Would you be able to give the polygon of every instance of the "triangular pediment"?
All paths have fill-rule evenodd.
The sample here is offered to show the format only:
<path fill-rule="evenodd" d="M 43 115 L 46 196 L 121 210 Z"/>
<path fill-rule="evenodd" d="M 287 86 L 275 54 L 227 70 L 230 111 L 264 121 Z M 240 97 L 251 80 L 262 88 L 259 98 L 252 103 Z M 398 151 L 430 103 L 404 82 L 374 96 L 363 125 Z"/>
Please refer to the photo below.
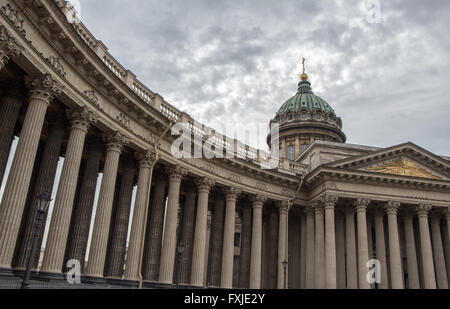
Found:
<path fill-rule="evenodd" d="M 389 175 L 393 175 L 440 180 L 450 180 L 450 162 L 442 157 L 437 156 L 426 150 L 412 143 L 408 143 L 383 149 L 359 156 L 338 161 L 328 164 L 329 167 L 363 171 Z"/>

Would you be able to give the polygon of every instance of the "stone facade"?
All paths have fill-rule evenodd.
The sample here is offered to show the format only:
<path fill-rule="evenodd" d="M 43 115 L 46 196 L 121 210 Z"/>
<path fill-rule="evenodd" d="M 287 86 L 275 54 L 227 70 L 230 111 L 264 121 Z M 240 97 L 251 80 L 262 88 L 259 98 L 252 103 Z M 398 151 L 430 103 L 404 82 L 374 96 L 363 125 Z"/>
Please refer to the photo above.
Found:
<path fill-rule="evenodd" d="M 296 161 L 282 158 L 273 169 L 261 169 L 266 154 L 234 140 L 223 138 L 229 149 L 240 156 L 221 159 L 177 159 L 170 153 L 174 138 L 168 130 L 174 122 L 182 122 L 195 133 L 206 129 L 138 81 L 135 75 L 117 62 L 82 23 L 69 23 L 66 17 L 67 1 L 50 0 L 30 1 L 0 0 L 0 82 L 3 86 L 0 96 L 0 143 L 0 171 L 3 175 L 14 135 L 19 137 L 0 206 L 0 278 L 20 273 L 29 254 L 35 215 L 24 215 L 36 209 L 35 202 L 27 202 L 28 194 L 34 198 L 43 191 L 50 191 L 59 157 L 65 157 L 57 192 L 47 192 L 56 195 L 52 217 L 47 219 L 50 228 L 41 266 L 36 260 L 40 276 L 63 279 L 67 261 L 73 258 L 81 260 L 83 281 L 158 287 L 181 285 L 198 287 L 283 288 L 285 279 L 288 288 L 448 288 L 450 269 L 450 158 L 438 156 L 411 143 L 382 148 L 345 144 L 340 119 L 335 117 L 332 128 L 322 123 L 306 133 L 300 123 L 289 123 L 289 132 L 300 138 L 309 133 L 308 149 L 301 149 L 299 141 L 295 142 Z M 375 258 L 381 263 L 381 282 L 374 284 L 367 281 L 368 261 Z M 99 194 L 91 242 L 87 240 L 96 186 Z M 127 223 L 131 221 L 131 236 L 126 244 Z M 43 156 L 38 153 L 39 143 L 46 145 Z M 131 205 L 132 187 L 136 190 L 136 201 Z M 96 182 L 99 173 L 103 174 L 101 184 Z M 32 181 L 34 169 L 39 180 Z M 287 262 L 286 274 L 282 262 Z"/>

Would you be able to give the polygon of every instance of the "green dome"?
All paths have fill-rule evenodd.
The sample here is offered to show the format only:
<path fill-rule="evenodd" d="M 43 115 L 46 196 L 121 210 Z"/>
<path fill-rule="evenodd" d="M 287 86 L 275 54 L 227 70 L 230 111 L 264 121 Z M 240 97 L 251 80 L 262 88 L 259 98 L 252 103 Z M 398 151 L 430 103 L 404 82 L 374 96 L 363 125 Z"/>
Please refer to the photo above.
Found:
<path fill-rule="evenodd" d="M 299 84 L 298 91 L 296 95 L 286 101 L 280 108 L 276 114 L 275 121 L 282 125 L 289 122 L 298 121 L 320 121 L 336 127 L 340 129 L 342 126 L 341 118 L 337 117 L 334 111 L 326 101 L 313 93 L 310 81 L 301 81 Z"/>

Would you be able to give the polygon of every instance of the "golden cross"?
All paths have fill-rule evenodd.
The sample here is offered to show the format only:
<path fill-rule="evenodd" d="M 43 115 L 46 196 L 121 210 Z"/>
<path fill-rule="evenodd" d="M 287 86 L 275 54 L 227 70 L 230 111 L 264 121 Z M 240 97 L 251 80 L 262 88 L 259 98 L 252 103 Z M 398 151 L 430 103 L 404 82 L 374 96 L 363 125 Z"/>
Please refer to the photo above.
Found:
<path fill-rule="evenodd" d="M 302 62 L 303 68 L 303 74 L 305 74 L 305 63 L 306 59 L 304 57 Z"/>

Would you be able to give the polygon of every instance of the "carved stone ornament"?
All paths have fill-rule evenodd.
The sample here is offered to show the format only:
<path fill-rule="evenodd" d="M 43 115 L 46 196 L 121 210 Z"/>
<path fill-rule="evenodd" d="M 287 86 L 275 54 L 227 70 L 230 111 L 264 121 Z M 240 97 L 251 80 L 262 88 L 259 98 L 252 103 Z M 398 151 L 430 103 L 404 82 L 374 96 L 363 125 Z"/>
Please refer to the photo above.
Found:
<path fill-rule="evenodd" d="M 228 200 L 232 200 L 236 201 L 239 196 L 240 195 L 242 191 L 239 188 L 233 187 L 228 188 L 228 189 L 226 193 L 226 199 Z"/>
<path fill-rule="evenodd" d="M 404 176 L 424 178 L 442 180 L 442 178 L 433 175 L 410 160 L 408 159 L 403 158 L 390 162 L 381 164 L 376 167 L 371 167 L 365 168 L 365 170 L 381 173 Z"/>
<path fill-rule="evenodd" d="M 86 106 L 73 110 L 69 110 L 67 113 L 67 117 L 72 121 L 72 127 L 76 126 L 87 131 L 91 125 L 95 124 L 98 120 L 99 116 L 94 112 Z"/>
<path fill-rule="evenodd" d="M 20 18 L 18 11 L 11 6 L 12 5 L 8 3 L 0 9 L 1 11 L 10 21 L 16 28 L 22 36 L 26 36 L 26 32 L 24 29 L 24 20 Z"/>
<path fill-rule="evenodd" d="M 124 146 L 128 145 L 129 141 L 129 139 L 124 135 L 118 131 L 117 131 L 110 133 L 103 136 L 105 143 L 107 147 L 108 151 L 116 151 L 121 152 Z"/>
<path fill-rule="evenodd" d="M 215 185 L 215 181 L 207 177 L 203 177 L 195 180 L 195 183 L 198 188 L 199 192 L 204 191 L 209 192 L 211 188 Z"/>
<path fill-rule="evenodd" d="M 38 77 L 29 77 L 25 80 L 27 88 L 31 89 L 29 93 L 31 98 L 39 98 L 46 101 L 51 102 L 55 96 L 60 95 L 64 88 L 64 86 L 60 84 L 48 73 L 47 73 L 42 76 Z"/>
<path fill-rule="evenodd" d="M 46 62 L 52 66 L 60 75 L 64 77 L 66 76 L 66 71 L 65 73 L 64 68 L 59 58 L 60 57 L 51 56 L 47 58 L 46 57 Z"/>
<path fill-rule="evenodd" d="M 23 52 L 24 48 L 8 31 L 3 25 L 0 25 L 0 70 L 4 68 L 10 59 L 15 58 Z"/>
<path fill-rule="evenodd" d="M 156 154 L 153 150 L 149 150 L 145 152 L 139 152 L 135 154 L 136 159 L 139 161 L 140 167 L 141 168 L 150 168 L 156 160 L 157 158 Z"/>

